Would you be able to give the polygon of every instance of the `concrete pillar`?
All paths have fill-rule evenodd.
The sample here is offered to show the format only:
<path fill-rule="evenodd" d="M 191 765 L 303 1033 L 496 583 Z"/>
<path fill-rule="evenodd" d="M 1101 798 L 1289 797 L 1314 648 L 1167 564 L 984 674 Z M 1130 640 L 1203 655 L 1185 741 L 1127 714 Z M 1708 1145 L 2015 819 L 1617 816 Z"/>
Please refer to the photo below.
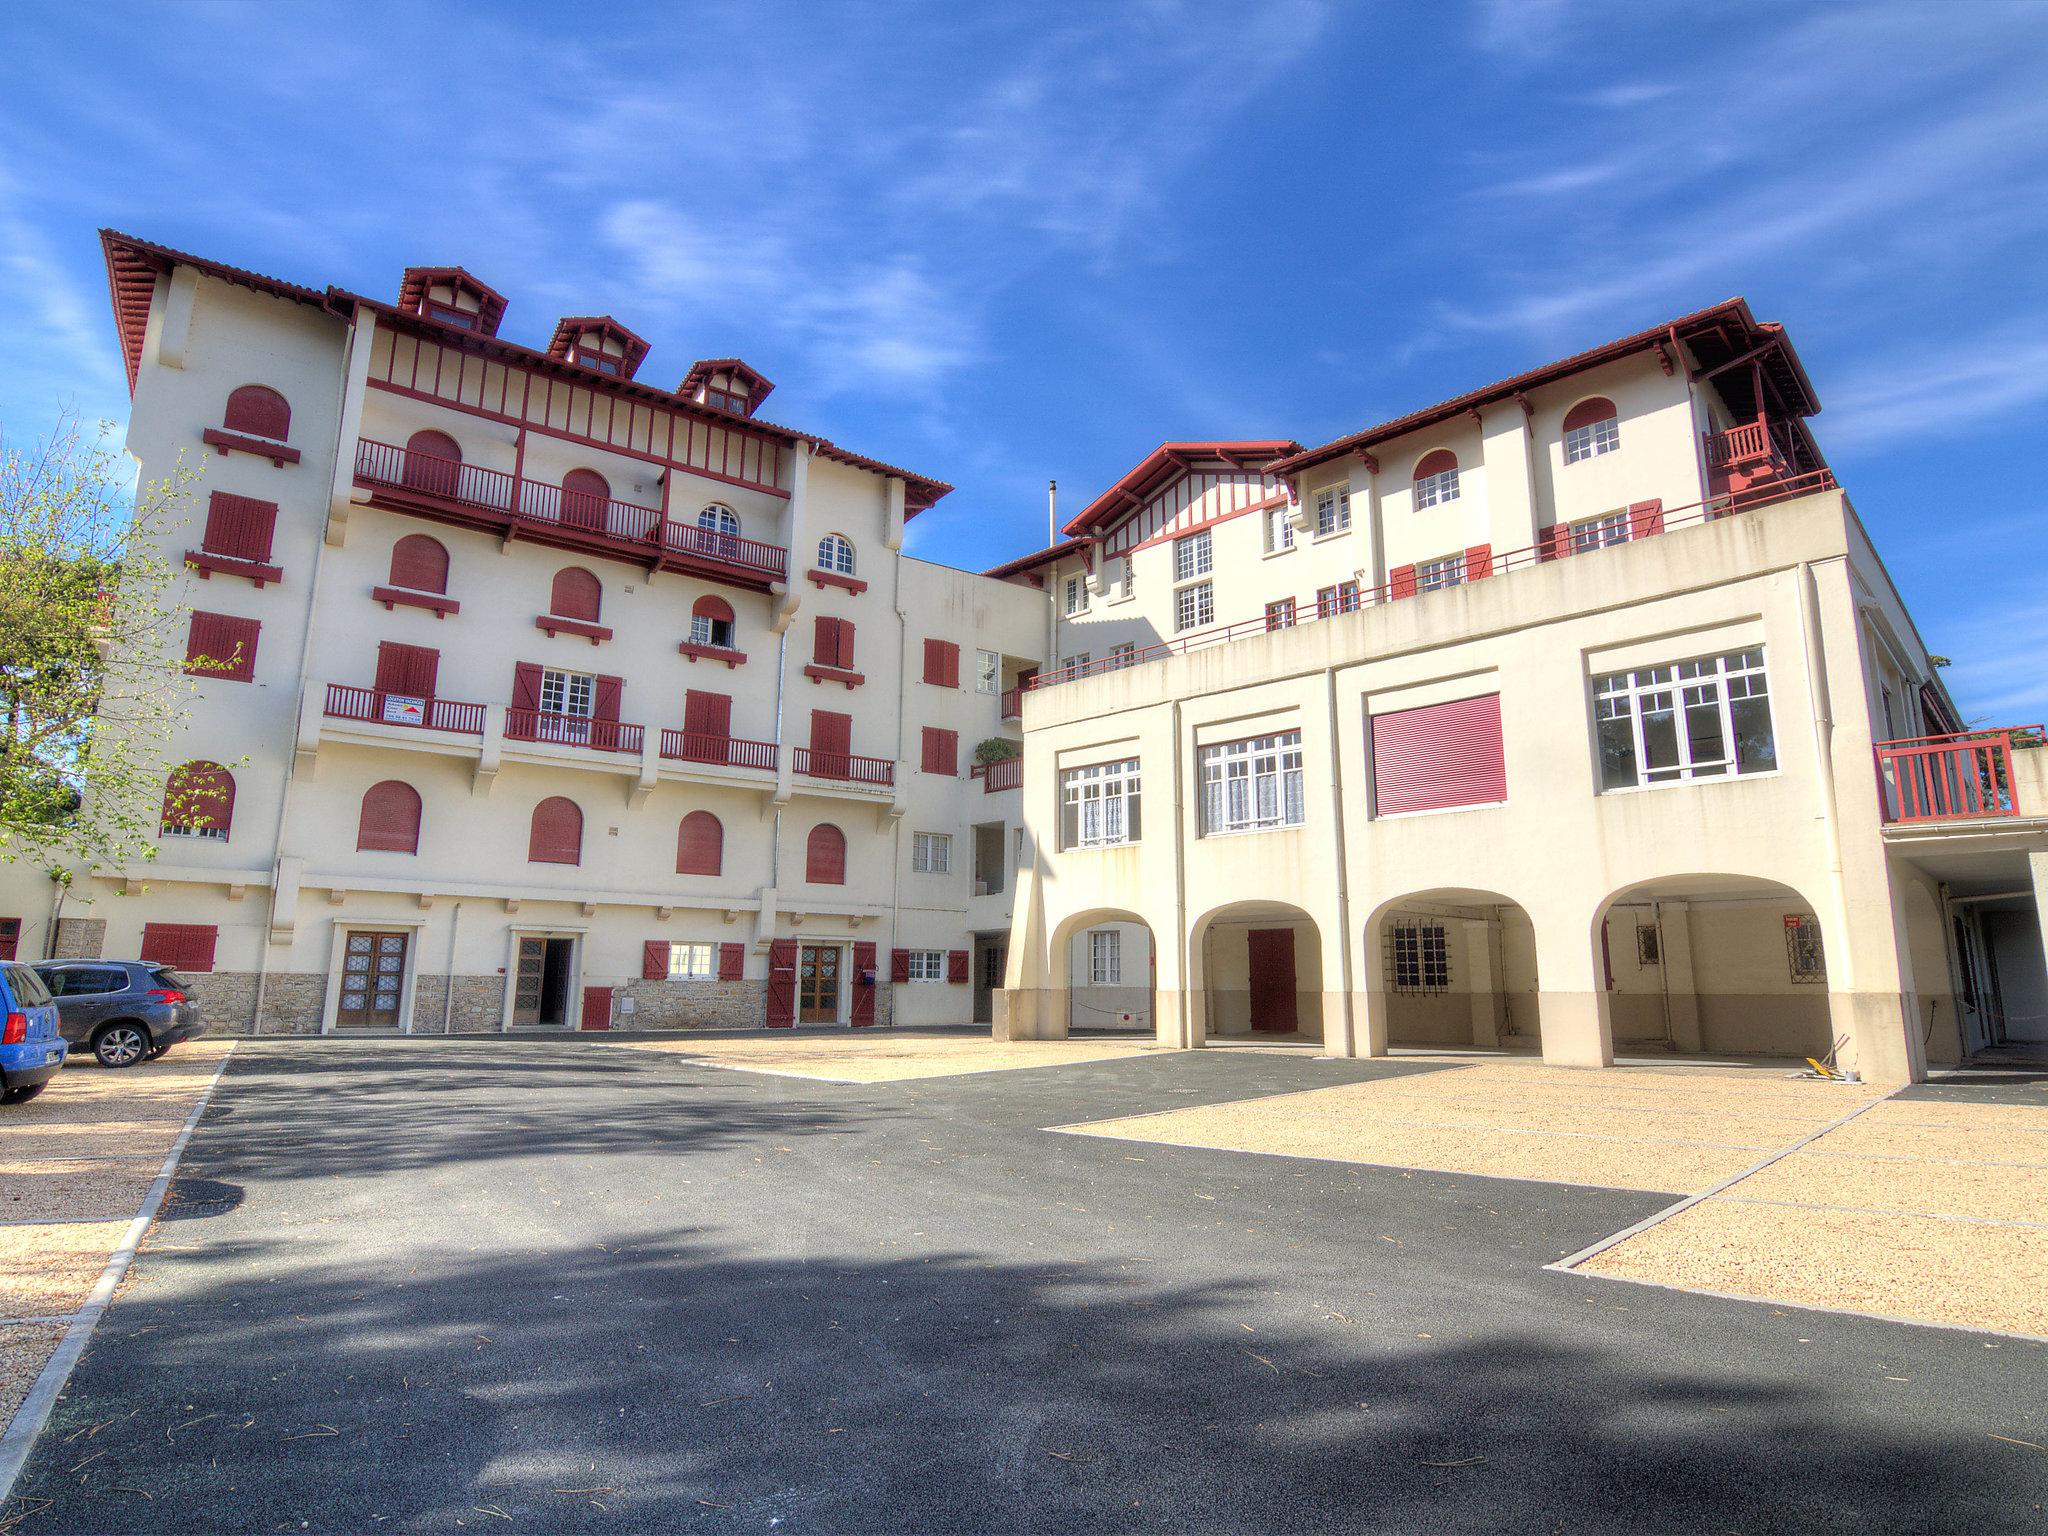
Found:
<path fill-rule="evenodd" d="M 2037 850 L 2029 852 L 2028 859 L 2037 922 L 2040 932 L 2044 961 L 2048 961 L 2048 850 Z"/>
<path fill-rule="evenodd" d="M 1661 901 L 1654 904 L 1660 936 L 1663 977 L 1667 995 L 1668 1018 L 1673 1045 L 1679 1052 L 1696 1053 L 1703 1050 L 1690 920 L 1691 903 L 1686 901 Z"/>
<path fill-rule="evenodd" d="M 1497 554 L 1533 546 L 1537 538 L 1537 511 L 1529 420 L 1519 403 L 1512 401 L 1490 407 L 1482 419 L 1482 442 L 1490 542 Z"/>
<path fill-rule="evenodd" d="M 1470 1044 L 1482 1048 L 1494 1048 L 1498 1043 L 1498 998 L 1493 985 L 1496 968 L 1494 961 L 1493 924 L 1485 918 L 1461 920 L 1465 953 L 1462 959 L 1462 969 L 1454 963 L 1453 976 L 1461 974 L 1467 979 L 1471 1026 Z"/>
<path fill-rule="evenodd" d="M 1612 1029 L 1597 927 L 1589 936 L 1582 928 L 1575 937 L 1567 924 L 1547 929 L 1539 922 L 1536 928 L 1539 978 L 1538 1011 L 1543 1060 L 1548 1066 L 1605 1067 L 1613 1064 Z"/>

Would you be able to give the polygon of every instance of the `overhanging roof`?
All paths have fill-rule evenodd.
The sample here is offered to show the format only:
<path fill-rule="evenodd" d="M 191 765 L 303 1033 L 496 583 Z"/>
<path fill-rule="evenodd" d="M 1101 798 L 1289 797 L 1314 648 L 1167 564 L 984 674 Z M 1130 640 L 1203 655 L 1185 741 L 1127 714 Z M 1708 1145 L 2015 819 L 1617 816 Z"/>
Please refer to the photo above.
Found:
<path fill-rule="evenodd" d="M 1180 441 L 1163 443 L 1061 529 L 1071 537 L 1099 530 L 1181 475 L 1196 461 L 1218 460 L 1242 469 L 1266 469 L 1288 455 L 1298 453 L 1302 445 L 1292 440 L 1257 440 L 1249 441 Z"/>

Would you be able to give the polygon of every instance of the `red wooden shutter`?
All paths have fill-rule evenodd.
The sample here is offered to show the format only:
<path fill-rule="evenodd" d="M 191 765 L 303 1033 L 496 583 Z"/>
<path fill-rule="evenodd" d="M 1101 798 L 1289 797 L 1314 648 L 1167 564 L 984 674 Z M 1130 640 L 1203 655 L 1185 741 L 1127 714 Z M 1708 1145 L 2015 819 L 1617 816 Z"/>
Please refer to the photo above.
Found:
<path fill-rule="evenodd" d="M 572 865 L 580 865 L 580 846 L 582 823 L 580 808 L 572 800 L 556 796 L 544 799 L 535 806 L 530 825 L 529 862 L 545 862 Z"/>
<path fill-rule="evenodd" d="M 252 384 L 239 387 L 229 394 L 223 416 L 223 426 L 227 431 L 266 438 L 281 442 L 289 439 L 290 407 L 283 395 L 265 386 Z"/>
<path fill-rule="evenodd" d="M 806 883 L 840 885 L 845 883 L 845 861 L 846 849 L 844 835 L 836 826 L 828 823 L 815 826 L 807 838 Z"/>
<path fill-rule="evenodd" d="M 602 474 L 587 468 L 574 468 L 565 473 L 561 486 L 561 520 L 568 526 L 603 532 L 606 522 L 606 505 L 610 498 L 610 486 Z"/>
<path fill-rule="evenodd" d="M 922 731 L 922 768 L 924 772 L 954 776 L 958 773 L 958 735 L 955 731 L 926 727 Z"/>
<path fill-rule="evenodd" d="M 0 918 L 0 961 L 11 961 L 16 959 L 21 926 L 21 918 Z"/>
<path fill-rule="evenodd" d="M 816 617 L 814 624 L 814 664 L 821 666 L 838 666 L 837 620 L 828 616 L 821 615 Z"/>
<path fill-rule="evenodd" d="M 1497 693 L 1375 716 L 1371 720 L 1373 774 L 1377 815 L 1499 802 L 1507 798 L 1499 697 Z"/>
<path fill-rule="evenodd" d="M 424 534 L 409 534 L 399 539 L 392 548 L 389 579 L 392 586 L 440 594 L 446 594 L 449 563 L 447 551 L 438 541 Z"/>
<path fill-rule="evenodd" d="M 1569 556 L 1572 552 L 1570 525 L 1564 523 L 1556 523 L 1540 531 L 1538 545 L 1538 561 L 1551 561 Z"/>
<path fill-rule="evenodd" d="M 815 756 L 843 759 L 850 755 L 851 716 L 840 712 L 813 710 L 811 716 L 811 750 Z"/>
<path fill-rule="evenodd" d="M 956 643 L 928 638 L 924 642 L 924 680 L 927 684 L 956 689 L 959 685 L 959 670 L 960 648 Z"/>
<path fill-rule="evenodd" d="M 375 687 L 380 692 L 433 699 L 437 682 L 439 652 L 435 649 L 391 642 L 379 642 Z"/>
<path fill-rule="evenodd" d="M 678 874 L 720 875 L 722 867 L 722 824 L 712 812 L 700 809 L 694 810 L 683 817 L 679 826 L 677 868 Z"/>
<path fill-rule="evenodd" d="M 860 1026 L 873 1025 L 876 987 L 874 980 L 877 950 L 875 943 L 857 941 L 853 947 L 853 989 L 851 997 L 850 1024 Z"/>
<path fill-rule="evenodd" d="M 225 615 L 195 611 L 191 615 L 185 671 L 216 680 L 246 682 L 252 680 L 261 621 Z M 210 667 L 195 665 L 203 660 L 230 664 L 224 667 Z"/>
<path fill-rule="evenodd" d="M 601 610 L 601 583 L 591 572 L 577 567 L 569 567 L 557 572 L 551 586 L 550 615 L 595 624 L 599 621 Z"/>
<path fill-rule="evenodd" d="M 139 957 L 146 962 L 165 965 L 177 970 L 194 973 L 211 972 L 214 967 L 218 928 L 212 925 L 145 923 Z"/>
<path fill-rule="evenodd" d="M 210 496 L 202 547 L 208 552 L 266 564 L 271 558 L 278 503 L 213 490 Z"/>
<path fill-rule="evenodd" d="M 1630 539 L 1639 539 L 1661 533 L 1664 529 L 1664 517 L 1661 498 L 1632 504 L 1629 508 Z"/>
<path fill-rule="evenodd" d="M 744 975 L 745 945 L 736 941 L 719 945 L 718 980 L 742 980 Z"/>
<path fill-rule="evenodd" d="M 512 688 L 511 707 L 520 710 L 539 710 L 543 669 L 539 664 L 519 663 L 515 665 L 515 674 Z"/>
<path fill-rule="evenodd" d="M 359 816 L 358 851 L 388 851 L 416 855 L 423 805 L 417 790 L 402 780 L 389 780 L 373 785 L 363 795 Z"/>
<path fill-rule="evenodd" d="M 1389 584 L 1390 598 L 1397 599 L 1411 597 L 1417 593 L 1417 569 L 1415 565 L 1410 564 L 1393 568 L 1390 573 Z"/>
<path fill-rule="evenodd" d="M 717 742 L 730 738 L 731 696 L 692 689 L 686 692 L 684 730 L 687 735 L 705 737 Z"/>
<path fill-rule="evenodd" d="M 910 951 L 905 948 L 892 949 L 891 970 L 891 983 L 907 983 L 910 979 Z"/>
<path fill-rule="evenodd" d="M 947 952 L 947 982 L 954 984 L 967 983 L 970 979 L 969 952 L 965 950 L 952 950 Z"/>
<path fill-rule="evenodd" d="M 1493 569 L 1493 558 L 1490 544 L 1479 544 L 1469 547 L 1465 552 L 1465 576 L 1468 582 L 1490 577 Z"/>
<path fill-rule="evenodd" d="M 623 681 L 620 677 L 599 675 L 594 681 L 591 745 L 602 750 L 619 750 L 621 742 L 621 732 L 619 728 Z"/>
<path fill-rule="evenodd" d="M 766 994 L 766 1023 L 768 1027 L 793 1027 L 795 1017 L 797 946 L 795 940 L 777 939 L 770 943 L 768 984 Z"/>
<path fill-rule="evenodd" d="M 162 822 L 167 826 L 218 830 L 223 840 L 231 837 L 236 788 L 234 777 L 227 769 L 215 763 L 199 760 L 184 764 L 168 775 Z"/>
<path fill-rule="evenodd" d="M 669 974 L 671 945 L 667 940 L 643 941 L 642 980 L 653 980 L 666 978 Z"/>
<path fill-rule="evenodd" d="M 855 627 L 851 620 L 839 619 L 836 623 L 837 647 L 837 658 L 836 665 L 841 668 L 851 670 L 855 667 L 854 638 Z"/>

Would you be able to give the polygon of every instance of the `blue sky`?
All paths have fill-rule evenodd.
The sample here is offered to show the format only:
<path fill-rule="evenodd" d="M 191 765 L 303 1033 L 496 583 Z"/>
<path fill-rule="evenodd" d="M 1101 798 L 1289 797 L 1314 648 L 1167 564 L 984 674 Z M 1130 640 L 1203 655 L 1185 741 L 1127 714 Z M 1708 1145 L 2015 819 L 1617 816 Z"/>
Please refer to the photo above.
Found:
<path fill-rule="evenodd" d="M 2048 4 L 1650 5 L 1538 0 L 1430 4 L 628 5 L 23 4 L 0 16 L 9 79 L 0 101 L 0 423 L 15 438 L 40 434 L 62 407 L 119 421 L 126 404 L 95 231 L 102 224 L 307 283 L 391 294 L 406 263 L 461 262 L 510 296 L 505 335 L 539 345 L 560 314 L 611 311 L 654 343 L 642 376 L 671 385 L 694 357 L 740 353 L 779 382 L 766 414 L 960 487 L 912 528 L 915 554 L 977 568 L 1042 543 L 1049 476 L 1073 511 L 1163 438 L 1272 437 L 1321 440 L 1738 293 L 1789 328 L 1826 406 L 1813 424 L 1971 718 L 2004 723 L 2048 717 L 2048 499 L 2039 470 L 2048 441 Z"/>

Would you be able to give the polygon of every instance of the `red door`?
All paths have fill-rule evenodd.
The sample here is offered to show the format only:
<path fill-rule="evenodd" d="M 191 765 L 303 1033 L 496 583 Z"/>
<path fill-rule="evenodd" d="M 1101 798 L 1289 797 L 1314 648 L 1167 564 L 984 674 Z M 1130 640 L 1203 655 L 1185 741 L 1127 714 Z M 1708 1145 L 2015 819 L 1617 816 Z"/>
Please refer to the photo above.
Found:
<path fill-rule="evenodd" d="M 1291 1033 L 1297 1029 L 1297 1005 L 1294 932 L 1288 929 L 1248 931 L 1250 1018 L 1254 1032 Z"/>
<path fill-rule="evenodd" d="M 613 989 L 609 987 L 588 986 L 583 989 L 580 1028 L 584 1030 L 606 1030 L 610 1028 L 610 1020 Z"/>

